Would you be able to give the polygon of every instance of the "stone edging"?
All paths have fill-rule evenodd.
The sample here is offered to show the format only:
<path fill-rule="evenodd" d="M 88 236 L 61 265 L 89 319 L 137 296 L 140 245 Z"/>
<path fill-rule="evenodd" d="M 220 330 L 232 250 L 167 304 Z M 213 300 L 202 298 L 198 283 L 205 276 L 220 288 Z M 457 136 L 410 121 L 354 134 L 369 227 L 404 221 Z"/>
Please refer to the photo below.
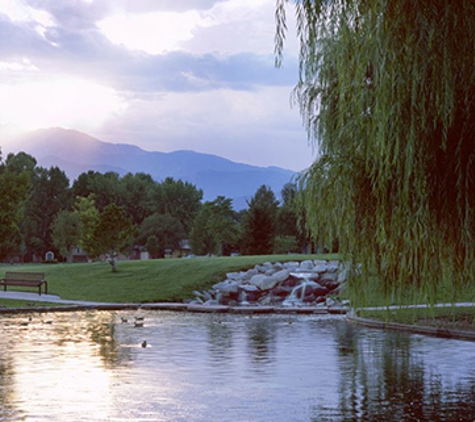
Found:
<path fill-rule="evenodd" d="M 408 332 L 415 334 L 421 334 L 435 336 L 445 338 L 465 340 L 475 341 L 475 330 L 474 332 L 463 330 L 439 328 L 434 327 L 418 326 L 407 324 L 377 320 L 359 317 L 354 314 L 354 310 L 345 314 L 348 321 L 371 328 L 385 329 Z"/>
<path fill-rule="evenodd" d="M 433 336 L 456 339 L 475 341 L 475 332 L 460 330 L 429 327 L 390 322 L 359 317 L 355 315 L 354 311 L 347 312 L 343 309 L 338 308 L 292 307 L 287 308 L 266 306 L 249 306 L 233 307 L 221 305 L 212 306 L 196 305 L 192 305 L 181 303 L 165 303 L 139 304 L 128 303 L 124 304 L 105 304 L 55 306 L 31 308 L 4 308 L 0 309 L 0 314 L 40 313 L 57 312 L 68 312 L 94 310 L 105 310 L 109 311 L 120 310 L 157 310 L 208 313 L 258 314 L 266 314 L 270 313 L 279 314 L 346 314 L 346 319 L 350 322 L 365 326 L 371 328 L 386 329 Z"/>
<path fill-rule="evenodd" d="M 290 307 L 286 308 L 282 307 L 262 306 L 243 306 L 203 305 L 179 303 L 172 303 L 165 302 L 161 303 L 139 304 L 130 303 L 120 304 L 102 304 L 53 306 L 20 308 L 4 308 L 0 309 L 0 314 L 36 313 L 61 312 L 68 312 L 94 310 L 106 310 L 110 311 L 119 310 L 161 310 L 203 313 L 222 313 L 245 314 L 267 314 L 271 313 L 278 314 L 343 314 L 347 311 L 339 308 L 315 307 Z"/>

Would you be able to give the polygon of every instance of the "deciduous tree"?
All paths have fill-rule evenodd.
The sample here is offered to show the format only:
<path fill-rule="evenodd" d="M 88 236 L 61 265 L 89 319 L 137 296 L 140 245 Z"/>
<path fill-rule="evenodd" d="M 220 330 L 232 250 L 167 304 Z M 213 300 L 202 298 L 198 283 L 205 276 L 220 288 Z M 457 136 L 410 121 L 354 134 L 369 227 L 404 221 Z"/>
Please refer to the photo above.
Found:
<path fill-rule="evenodd" d="M 297 34 L 300 41 L 300 76 L 294 93 L 310 138 L 318 144 L 319 157 L 301 180 L 309 225 L 316 236 L 325 235 L 329 241 L 336 237 L 345 258 L 363 264 L 364 277 L 359 278 L 365 283 L 370 271 L 375 271 L 387 295 L 408 292 L 407 286 L 416 286 L 432 301 L 437 300 L 437 288 L 444 280 L 456 287 L 472 282 L 475 270 L 475 73 L 472 66 L 475 53 L 475 3 L 471 0 L 440 0 L 424 1 L 402 0 L 355 0 L 343 1 L 303 0 L 294 3 L 297 19 Z M 277 62 L 281 62 L 286 29 L 286 0 L 277 0 Z"/>

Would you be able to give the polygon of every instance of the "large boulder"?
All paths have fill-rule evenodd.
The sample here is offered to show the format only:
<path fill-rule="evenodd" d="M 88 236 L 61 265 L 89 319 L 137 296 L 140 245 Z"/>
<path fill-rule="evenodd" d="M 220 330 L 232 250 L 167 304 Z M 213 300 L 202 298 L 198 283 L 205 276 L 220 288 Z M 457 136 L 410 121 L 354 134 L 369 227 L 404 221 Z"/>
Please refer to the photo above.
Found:
<path fill-rule="evenodd" d="M 228 295 L 234 293 L 238 293 L 239 291 L 239 286 L 236 282 L 227 280 L 226 281 L 218 283 L 213 286 L 213 288 L 215 291 L 224 295 Z"/>
<path fill-rule="evenodd" d="M 251 278 L 249 282 L 249 284 L 256 286 L 261 290 L 264 291 L 270 290 L 278 284 L 280 282 L 273 276 L 268 276 L 264 274 L 258 274 Z"/>

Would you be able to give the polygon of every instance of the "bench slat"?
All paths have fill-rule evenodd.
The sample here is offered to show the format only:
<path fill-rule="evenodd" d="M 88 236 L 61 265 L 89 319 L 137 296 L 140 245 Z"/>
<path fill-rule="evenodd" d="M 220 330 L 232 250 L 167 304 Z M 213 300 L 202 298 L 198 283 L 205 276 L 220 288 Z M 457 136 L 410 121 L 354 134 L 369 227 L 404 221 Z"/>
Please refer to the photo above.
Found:
<path fill-rule="evenodd" d="M 45 273 L 37 272 L 18 272 L 6 271 L 4 278 L 0 281 L 0 285 L 4 285 L 4 291 L 6 291 L 8 285 L 15 286 L 38 287 L 39 293 L 41 296 L 41 287 L 44 283 L 45 287 L 45 294 L 47 294 L 47 282 L 45 279 Z"/>

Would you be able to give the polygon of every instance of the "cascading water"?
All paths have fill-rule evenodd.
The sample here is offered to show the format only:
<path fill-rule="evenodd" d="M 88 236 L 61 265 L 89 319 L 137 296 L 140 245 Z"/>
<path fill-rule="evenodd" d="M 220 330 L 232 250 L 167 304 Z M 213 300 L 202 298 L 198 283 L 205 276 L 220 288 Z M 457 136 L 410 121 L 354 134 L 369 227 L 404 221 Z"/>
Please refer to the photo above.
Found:
<path fill-rule="evenodd" d="M 301 280 L 300 284 L 294 287 L 288 297 L 282 302 L 282 306 L 288 306 L 286 307 L 296 306 L 300 306 L 303 304 L 307 287 L 316 283 L 308 279 L 307 274 L 303 273 L 291 273 L 292 276 Z"/>

